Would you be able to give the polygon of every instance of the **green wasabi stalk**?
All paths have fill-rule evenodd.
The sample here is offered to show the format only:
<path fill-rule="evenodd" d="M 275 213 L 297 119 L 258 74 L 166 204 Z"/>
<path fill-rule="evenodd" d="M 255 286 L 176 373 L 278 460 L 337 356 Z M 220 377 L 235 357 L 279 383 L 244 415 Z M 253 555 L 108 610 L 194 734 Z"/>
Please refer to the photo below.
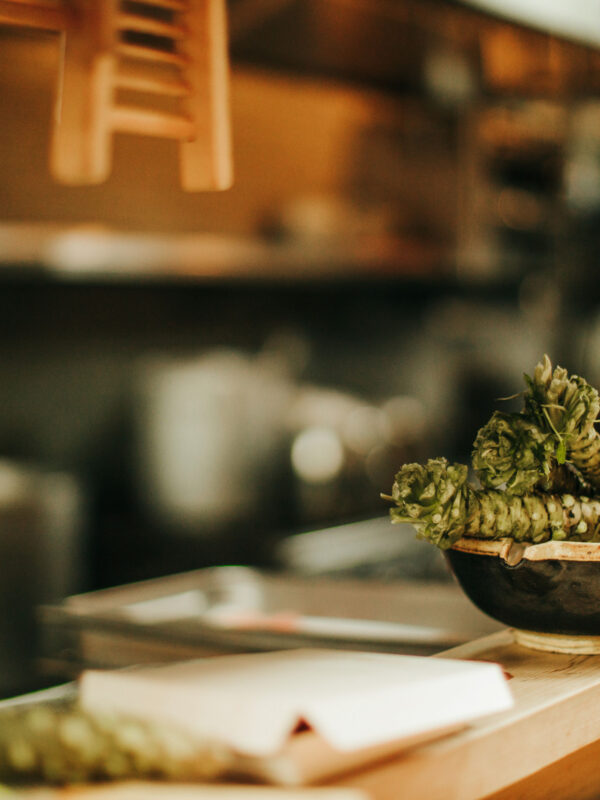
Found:
<path fill-rule="evenodd" d="M 74 704 L 58 706 L 40 704 L 32 707 L 18 706 L 2 712 L 0 716 L 0 780 L 13 784 L 42 781 L 55 784 L 79 783 L 102 779 L 149 778 L 196 781 L 212 780 L 223 773 L 227 765 L 227 756 L 216 747 L 203 743 L 173 727 L 149 723 L 126 717 L 91 715 Z"/>
<path fill-rule="evenodd" d="M 390 511 L 392 522 L 413 523 L 419 538 L 425 539 L 445 550 L 462 536 L 487 539 L 510 537 L 516 540 L 536 543 L 552 539 L 563 540 L 600 541 L 600 500 L 569 494 L 549 494 L 533 493 L 518 495 L 489 489 L 478 490 L 467 483 L 467 467 L 459 464 L 450 465 L 444 458 L 429 460 L 426 465 L 405 464 L 396 475 L 391 497 L 385 497 L 396 504 Z"/>
<path fill-rule="evenodd" d="M 549 357 L 545 354 L 542 360 L 535 368 L 533 378 L 524 375 L 528 388 L 525 394 L 525 406 L 524 413 L 544 431 L 554 437 L 556 458 L 559 465 L 569 460 L 582 477 L 595 489 L 600 489 L 600 435 L 594 427 L 600 409 L 600 399 L 597 391 L 578 375 L 569 375 L 564 368 L 558 366 L 553 370 Z"/>

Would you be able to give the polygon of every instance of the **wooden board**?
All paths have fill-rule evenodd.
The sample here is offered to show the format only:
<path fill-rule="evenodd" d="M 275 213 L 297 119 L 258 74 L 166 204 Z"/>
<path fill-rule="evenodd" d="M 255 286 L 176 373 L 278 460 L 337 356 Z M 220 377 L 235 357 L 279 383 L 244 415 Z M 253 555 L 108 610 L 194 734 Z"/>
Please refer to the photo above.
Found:
<path fill-rule="evenodd" d="M 475 723 L 464 731 L 442 740 L 423 746 L 371 768 L 337 780 L 334 785 L 361 788 L 374 800 L 473 800 L 497 793 L 533 775 L 529 788 L 546 779 L 543 770 L 570 756 L 589 751 L 582 766 L 580 757 L 577 763 L 588 770 L 586 776 L 580 775 L 581 793 L 575 794 L 575 785 L 562 786 L 566 793 L 551 791 L 538 797 L 568 798 L 600 796 L 600 771 L 597 767 L 598 746 L 593 744 L 600 739 L 600 656 L 568 655 L 538 652 L 516 645 L 512 631 L 506 630 L 439 654 L 443 657 L 493 661 L 501 664 L 506 672 L 516 701 L 513 709 Z M 507 799 L 514 796 L 508 791 L 500 796 Z"/>

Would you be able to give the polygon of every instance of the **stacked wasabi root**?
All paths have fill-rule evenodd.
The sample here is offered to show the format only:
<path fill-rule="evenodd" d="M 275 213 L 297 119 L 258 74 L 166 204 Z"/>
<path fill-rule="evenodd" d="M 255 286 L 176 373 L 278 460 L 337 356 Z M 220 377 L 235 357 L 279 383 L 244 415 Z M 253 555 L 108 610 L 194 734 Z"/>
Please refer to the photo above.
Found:
<path fill-rule="evenodd" d="M 556 461 L 561 464 L 567 460 L 586 483 L 595 491 L 600 489 L 600 436 L 595 426 L 600 409 L 600 399 L 597 391 L 578 375 L 569 376 L 566 370 L 559 366 L 553 369 L 549 358 L 547 354 L 535 368 L 533 377 L 524 376 L 529 388 L 526 392 L 524 413 L 554 441 Z"/>
<path fill-rule="evenodd" d="M 419 538 L 423 538 L 444 549 L 448 547 L 465 533 L 468 516 L 468 502 L 469 488 L 467 484 L 468 467 L 460 464 L 449 465 L 445 458 L 429 459 L 426 465 L 414 463 L 404 465 L 397 474 L 393 486 L 391 499 L 396 505 L 390 511 L 392 522 L 409 522 L 413 524 Z"/>
<path fill-rule="evenodd" d="M 509 537 L 519 541 L 540 542 L 550 539 L 563 540 L 600 541 L 600 446 L 600 436 L 595 427 L 600 408 L 599 393 L 578 375 L 570 375 L 561 367 L 553 368 L 547 355 L 535 368 L 532 378 L 525 376 L 524 409 L 518 413 L 495 412 L 478 433 L 473 446 L 472 466 L 482 488 L 469 485 L 467 465 L 449 465 L 445 459 L 431 459 L 426 465 L 406 464 L 396 475 L 391 499 L 395 505 L 391 510 L 392 521 L 413 523 L 418 535 L 442 548 L 449 547 L 462 536 L 489 539 Z"/>
<path fill-rule="evenodd" d="M 58 706 L 40 704 L 33 706 L 18 706 L 0 713 L 0 780 L 9 784 L 39 782 L 64 784 L 113 779 L 140 778 L 188 781 L 209 781 L 222 775 L 228 767 L 228 754 L 216 746 L 203 743 L 176 728 L 144 722 L 126 717 L 91 715 L 74 704 Z"/>
<path fill-rule="evenodd" d="M 589 489 L 581 478 L 566 464 L 559 464 L 556 455 L 557 442 L 554 434 L 546 431 L 524 413 L 505 413 L 496 411 L 488 422 L 479 430 L 473 446 L 472 465 L 483 487 L 491 489 L 503 488 L 508 493 L 521 495 L 534 490 L 556 492 L 581 492 Z"/>
<path fill-rule="evenodd" d="M 520 495 L 489 489 L 478 489 L 467 483 L 468 467 L 458 464 L 450 465 L 444 458 L 429 460 L 426 465 L 416 464 L 405 464 L 396 475 L 391 498 L 396 506 L 390 510 L 392 522 L 410 523 L 415 527 L 418 537 L 429 541 L 443 549 L 447 549 L 463 536 L 484 539 L 512 538 L 517 541 L 537 543 L 552 539 L 561 540 L 600 541 L 600 500 L 565 493 L 559 494 L 532 492 Z"/>
<path fill-rule="evenodd" d="M 515 494 L 522 494 L 532 490 L 541 480 L 550 478 L 553 468 L 553 454 L 554 444 L 552 438 L 524 415 L 516 413 L 503 413 L 497 411 L 492 416 L 488 423 L 479 430 L 473 445 L 472 464 L 483 486 L 494 489 L 504 485 L 506 491 Z"/>

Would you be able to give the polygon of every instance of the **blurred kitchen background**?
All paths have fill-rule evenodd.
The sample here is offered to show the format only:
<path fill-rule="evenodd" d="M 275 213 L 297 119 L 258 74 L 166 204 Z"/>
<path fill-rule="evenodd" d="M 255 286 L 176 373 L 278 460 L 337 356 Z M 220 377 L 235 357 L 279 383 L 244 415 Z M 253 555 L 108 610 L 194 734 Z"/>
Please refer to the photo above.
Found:
<path fill-rule="evenodd" d="M 0 26 L 0 512 L 6 534 L 0 535 L 0 567 L 7 597 L 47 599 L 215 564 L 274 565 L 279 543 L 300 532 L 386 516 L 380 492 L 388 492 L 400 463 L 440 455 L 466 462 L 477 428 L 516 391 L 543 353 L 600 385 L 600 289 L 596 279 L 600 228 L 600 25 L 579 24 L 577 3 L 567 4 L 551 35 L 533 14 L 529 25 L 449 0 L 229 0 L 235 186 L 226 192 L 186 193 L 179 188 L 175 144 L 149 137 L 117 136 L 111 177 L 100 186 L 71 188 L 53 182 L 47 165 L 59 49 L 56 35 Z M 32 552 L 39 571 L 32 582 Z"/>

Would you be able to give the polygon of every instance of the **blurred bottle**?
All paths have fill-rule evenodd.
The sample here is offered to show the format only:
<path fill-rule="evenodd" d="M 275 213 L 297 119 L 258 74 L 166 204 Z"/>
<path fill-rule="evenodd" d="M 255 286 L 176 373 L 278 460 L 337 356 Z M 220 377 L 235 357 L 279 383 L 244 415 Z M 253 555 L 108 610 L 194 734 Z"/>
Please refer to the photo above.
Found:
<path fill-rule="evenodd" d="M 83 495 L 77 482 L 70 474 L 50 472 L 8 461 L 0 461 L 0 590 L 3 612 L 0 616 L 0 693 L 9 694 L 33 688 L 40 678 L 35 660 L 38 653 L 39 628 L 36 609 L 41 604 L 57 601 L 81 589 L 85 582 L 85 557 L 83 540 L 84 514 Z"/>

